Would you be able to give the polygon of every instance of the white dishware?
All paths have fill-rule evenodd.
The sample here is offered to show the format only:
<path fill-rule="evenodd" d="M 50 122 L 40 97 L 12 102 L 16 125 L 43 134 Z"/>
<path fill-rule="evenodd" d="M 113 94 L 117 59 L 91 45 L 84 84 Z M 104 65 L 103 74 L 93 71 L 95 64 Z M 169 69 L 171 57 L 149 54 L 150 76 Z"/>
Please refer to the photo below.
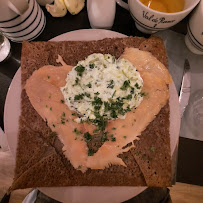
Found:
<path fill-rule="evenodd" d="M 201 0 L 199 4 L 192 13 L 188 23 L 188 27 L 187 28 L 188 32 L 185 38 L 185 41 L 186 45 L 190 51 L 196 54 L 203 55 L 203 0 Z"/>
<path fill-rule="evenodd" d="M 151 34 L 161 30 L 167 29 L 172 26 L 176 24 L 186 17 L 198 3 L 201 0 L 185 0 L 185 3 L 184 10 L 179 12 L 173 13 L 166 13 L 157 11 L 150 8 L 149 8 L 142 3 L 138 0 L 128 0 L 128 4 L 124 2 L 121 0 L 116 0 L 117 3 L 124 8 L 130 11 L 131 15 L 133 18 L 135 22 L 137 29 L 144 33 Z"/>
<path fill-rule="evenodd" d="M 0 62 L 1 62 L 7 58 L 10 53 L 10 48 L 11 48 L 9 40 L 0 32 Z"/>
<path fill-rule="evenodd" d="M 36 38 L 43 30 L 45 26 L 46 19 L 42 10 L 36 1 L 37 0 L 0 0 L 0 32 L 2 32 L 6 37 L 15 42 L 21 42 L 24 40 L 28 40 L 30 41 Z"/>
<path fill-rule="evenodd" d="M 55 187 L 37 188 L 42 192 L 52 198 L 62 202 L 74 202 L 72 203 L 80 202 L 87 203 L 94 202 L 98 203 L 109 202 L 122 202 L 127 200 L 137 195 L 146 189 L 146 187 L 129 187 L 125 186 L 121 187 L 118 186 L 114 187 L 101 187 L 103 186 L 95 187 L 91 186 L 89 187 L 85 186 L 77 187 L 70 186 L 72 187 Z M 7 135 L 9 146 L 13 155 L 16 155 L 17 142 L 18 122 L 20 114 L 20 105 L 21 83 L 21 69 L 19 68 L 11 83 L 6 99 L 5 105 L 4 118 L 5 130 Z M 90 29 L 85 30 L 80 30 L 74 31 L 60 35 L 52 39 L 51 41 L 75 41 L 82 40 L 86 41 L 91 40 L 100 40 L 106 38 L 126 37 L 128 36 L 115 32 L 106 30 Z M 174 83 L 169 85 L 170 95 L 170 135 L 171 155 L 173 154 L 179 138 L 180 121 L 179 108 L 178 96 L 176 90 Z"/>
<path fill-rule="evenodd" d="M 113 26 L 115 15 L 116 8 L 116 4 L 115 0 L 87 0 L 87 9 L 89 21 L 92 28 L 96 28 L 111 29 L 112 25 Z"/>

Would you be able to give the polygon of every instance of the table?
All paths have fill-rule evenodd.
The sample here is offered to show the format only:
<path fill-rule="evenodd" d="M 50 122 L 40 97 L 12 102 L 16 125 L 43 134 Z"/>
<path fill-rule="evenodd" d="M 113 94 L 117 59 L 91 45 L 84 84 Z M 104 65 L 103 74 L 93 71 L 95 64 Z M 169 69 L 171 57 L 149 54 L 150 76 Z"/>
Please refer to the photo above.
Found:
<path fill-rule="evenodd" d="M 203 142 L 198 141 L 184 138 L 179 138 L 179 151 L 178 155 L 177 176 L 177 181 L 180 182 L 199 185 L 203 185 L 203 164 L 201 160 L 201 156 L 203 151 Z M 46 26 L 43 32 L 35 41 L 46 41 L 54 37 L 67 32 L 80 29 L 87 29 L 91 28 L 89 22 L 86 9 L 85 7 L 78 15 L 73 16 L 68 13 L 65 17 L 61 18 L 54 18 L 43 8 L 47 21 Z M 9 86 L 14 76 L 20 65 L 21 48 L 21 44 L 11 42 L 11 53 L 9 57 L 4 61 L 0 63 L 0 125 L 3 129 L 3 117 L 4 105 L 7 92 Z M 121 8 L 117 4 L 115 20 L 112 30 L 118 32 L 122 33 L 126 35 L 138 36 L 149 37 L 149 35 L 140 32 L 135 28 L 134 22 L 129 13 L 129 12 Z M 171 29 L 184 34 L 186 33 L 186 26 L 187 18 L 181 22 L 177 25 L 172 28 Z"/>

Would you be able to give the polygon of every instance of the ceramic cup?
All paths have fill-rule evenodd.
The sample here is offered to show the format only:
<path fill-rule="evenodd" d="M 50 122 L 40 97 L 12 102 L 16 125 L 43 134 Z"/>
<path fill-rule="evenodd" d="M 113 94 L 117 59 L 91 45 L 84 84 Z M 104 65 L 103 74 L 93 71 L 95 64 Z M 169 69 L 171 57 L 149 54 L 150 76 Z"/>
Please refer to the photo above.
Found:
<path fill-rule="evenodd" d="M 30 41 L 36 38 L 43 30 L 45 26 L 46 20 L 43 12 L 40 7 L 36 1 L 37 0 L 0 0 L 0 32 L 2 32 L 6 37 L 15 42 L 23 42 L 21 41 L 26 40 Z"/>
<path fill-rule="evenodd" d="M 196 54 L 203 55 L 203 0 L 201 0 L 199 4 L 192 13 L 188 23 L 188 27 L 187 28 L 188 32 L 185 38 L 185 42 L 190 51 Z"/>
<path fill-rule="evenodd" d="M 201 0 L 185 0 L 185 3 L 184 10 L 179 12 L 173 13 L 166 13 L 157 11 L 149 8 L 142 3 L 138 0 L 128 0 L 128 4 L 124 2 L 121 0 L 116 0 L 117 3 L 122 7 L 129 10 L 135 22 L 137 29 L 144 33 L 151 34 L 156 32 L 162 30 L 166 29 L 176 24 L 188 15 L 192 10 L 198 3 Z"/>
<path fill-rule="evenodd" d="M 115 0 L 87 0 L 87 9 L 89 21 L 92 28 L 96 28 L 111 29 L 112 25 L 113 26 L 115 15 L 116 8 L 116 4 Z"/>

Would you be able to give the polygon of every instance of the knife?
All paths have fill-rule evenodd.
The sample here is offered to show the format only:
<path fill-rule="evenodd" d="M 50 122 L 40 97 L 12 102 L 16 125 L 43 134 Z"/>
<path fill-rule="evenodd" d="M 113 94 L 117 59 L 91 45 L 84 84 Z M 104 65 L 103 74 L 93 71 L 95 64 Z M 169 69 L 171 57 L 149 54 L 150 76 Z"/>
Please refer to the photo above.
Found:
<path fill-rule="evenodd" d="M 183 77 L 181 87 L 179 99 L 180 107 L 180 111 L 181 119 L 183 115 L 186 107 L 187 107 L 189 100 L 191 89 L 191 74 L 189 61 L 186 58 L 185 60 L 184 66 L 184 70 Z"/>

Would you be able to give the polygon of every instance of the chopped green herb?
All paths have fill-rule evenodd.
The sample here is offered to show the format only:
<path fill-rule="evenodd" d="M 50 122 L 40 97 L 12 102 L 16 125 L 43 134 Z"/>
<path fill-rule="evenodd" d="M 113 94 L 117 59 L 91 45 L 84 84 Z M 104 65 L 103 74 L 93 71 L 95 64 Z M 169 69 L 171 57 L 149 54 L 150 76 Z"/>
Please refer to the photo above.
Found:
<path fill-rule="evenodd" d="M 71 114 L 74 116 L 76 116 L 76 114 L 74 113 Z"/>
<path fill-rule="evenodd" d="M 66 121 L 67 122 L 69 122 L 68 118 Z"/>
<path fill-rule="evenodd" d="M 49 108 L 47 107 L 49 106 L 45 105 L 46 108 Z"/>
<path fill-rule="evenodd" d="M 80 164 L 77 169 L 81 169 L 82 166 Z"/>
<path fill-rule="evenodd" d="M 91 149 L 89 149 L 88 152 L 88 156 L 93 156 L 94 154 L 93 150 Z"/>
<path fill-rule="evenodd" d="M 51 76 L 47 75 L 47 78 L 50 79 L 50 77 Z"/>
<path fill-rule="evenodd" d="M 54 123 L 52 126 L 55 128 L 55 127 Z"/>
<path fill-rule="evenodd" d="M 112 127 L 112 130 L 116 130 L 115 126 L 113 129 Z"/>
<path fill-rule="evenodd" d="M 112 137 L 111 140 L 112 142 L 116 142 L 116 138 L 114 137 Z"/>
<path fill-rule="evenodd" d="M 130 100 L 132 99 L 132 95 L 130 93 L 129 95 L 125 97 L 125 99 Z"/>
<path fill-rule="evenodd" d="M 52 111 L 52 107 L 50 107 L 50 111 Z"/>
<path fill-rule="evenodd" d="M 128 80 L 124 81 L 124 82 L 121 88 L 119 89 L 123 90 L 127 90 L 128 87 L 130 87 L 130 82 L 131 81 Z"/>
<path fill-rule="evenodd" d="M 116 90 L 115 90 L 112 96 L 112 98 L 113 98 L 116 92 Z"/>
<path fill-rule="evenodd" d="M 123 125 L 122 124 L 122 128 L 125 128 L 127 126 Z"/>
<path fill-rule="evenodd" d="M 144 96 L 145 96 L 147 95 L 143 92 L 142 92 L 138 93 L 138 94 L 143 97 Z"/>
<path fill-rule="evenodd" d="M 61 120 L 61 124 L 65 124 L 65 121 L 63 120 Z"/>
<path fill-rule="evenodd" d="M 104 142 L 109 141 L 108 137 L 107 136 L 107 132 L 104 132 L 104 133 L 101 138 L 101 142 Z"/>
<path fill-rule="evenodd" d="M 101 106 L 103 103 L 101 99 L 101 98 L 95 96 L 94 98 L 94 102 L 93 100 L 92 105 L 97 106 Z"/>
<path fill-rule="evenodd" d="M 64 103 L 64 100 L 61 100 L 61 103 Z"/>
<path fill-rule="evenodd" d="M 62 115 L 62 117 L 65 117 L 65 112 L 63 112 Z"/>
<path fill-rule="evenodd" d="M 95 67 L 95 64 L 89 64 L 89 68 L 92 69 Z"/>
<path fill-rule="evenodd" d="M 136 122 L 136 119 L 134 119 L 134 122 Z"/>
<path fill-rule="evenodd" d="M 85 67 L 81 65 L 77 66 L 76 66 L 75 70 L 79 76 L 82 76 L 83 71 L 84 73 Z"/>
<path fill-rule="evenodd" d="M 112 80 L 110 80 L 110 82 L 107 86 L 107 88 L 109 88 L 113 89 L 114 85 L 114 81 Z"/>
<path fill-rule="evenodd" d="M 87 85 L 88 88 L 91 88 L 92 86 L 91 82 L 90 84 L 89 82 Z"/>
<path fill-rule="evenodd" d="M 77 128 L 75 128 L 73 132 L 77 135 L 83 134 L 82 133 L 82 132 L 77 130 Z"/>
<path fill-rule="evenodd" d="M 75 101 L 80 100 L 84 98 L 84 94 L 77 94 L 79 95 L 75 95 L 74 99 Z"/>
<path fill-rule="evenodd" d="M 135 86 L 138 90 L 139 89 L 141 88 L 141 85 L 140 87 L 138 83 L 136 83 Z"/>
<path fill-rule="evenodd" d="M 92 136 L 89 132 L 85 132 L 87 133 L 84 133 L 83 137 L 84 137 L 86 142 L 88 142 L 92 140 Z"/>
<path fill-rule="evenodd" d="M 123 136 L 124 139 L 128 138 L 126 137 L 128 136 Z"/>
<path fill-rule="evenodd" d="M 101 93 L 97 92 L 93 94 L 98 95 Z"/>
<path fill-rule="evenodd" d="M 76 77 L 75 82 L 76 83 L 72 85 L 75 86 L 79 84 L 79 79 L 80 78 Z"/>
<path fill-rule="evenodd" d="M 133 94 L 134 94 L 134 88 L 131 88 L 131 89 L 130 93 Z"/>
<path fill-rule="evenodd" d="M 85 91 L 84 96 L 85 96 L 89 98 L 90 98 L 90 94 L 86 92 Z"/>

